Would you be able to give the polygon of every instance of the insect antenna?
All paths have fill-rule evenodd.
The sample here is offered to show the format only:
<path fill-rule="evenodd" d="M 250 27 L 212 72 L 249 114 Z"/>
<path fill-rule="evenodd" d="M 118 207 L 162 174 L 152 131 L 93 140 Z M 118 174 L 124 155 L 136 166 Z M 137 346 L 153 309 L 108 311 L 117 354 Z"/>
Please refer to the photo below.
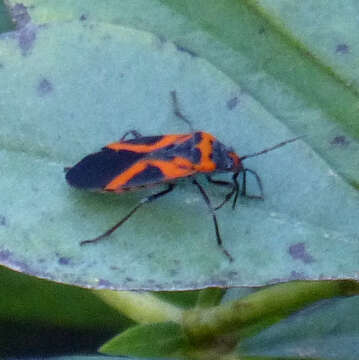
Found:
<path fill-rule="evenodd" d="M 241 161 L 245 159 L 258 156 L 269 152 L 279 148 L 287 144 L 298 140 L 299 139 L 304 137 L 304 135 L 302 135 L 282 142 L 271 147 L 258 152 L 239 157 Z"/>
<path fill-rule="evenodd" d="M 234 188 L 233 192 L 235 195 L 232 207 L 234 210 L 238 197 L 238 195 L 245 196 L 249 198 L 259 199 L 264 200 L 264 195 L 262 182 L 258 174 L 254 171 L 248 168 L 242 167 L 238 172 L 234 173 L 233 180 L 233 184 Z M 295 141 L 305 136 L 299 136 L 294 138 L 286 140 L 269 148 L 267 148 L 261 151 L 240 157 L 240 161 L 243 161 L 245 159 L 258 156 L 269 152 L 279 148 L 287 144 Z M 247 188 L 246 183 L 247 173 L 250 173 L 255 176 L 256 181 L 260 190 L 260 195 L 247 195 Z M 238 185 L 237 177 L 241 171 L 243 175 L 241 190 Z"/>

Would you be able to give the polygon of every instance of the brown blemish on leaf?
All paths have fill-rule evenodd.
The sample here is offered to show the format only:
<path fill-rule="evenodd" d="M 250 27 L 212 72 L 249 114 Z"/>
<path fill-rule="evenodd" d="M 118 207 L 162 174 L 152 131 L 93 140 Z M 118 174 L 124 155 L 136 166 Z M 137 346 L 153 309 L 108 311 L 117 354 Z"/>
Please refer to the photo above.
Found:
<path fill-rule="evenodd" d="M 350 144 L 350 141 L 347 140 L 345 136 L 341 135 L 342 136 L 335 136 L 330 142 L 331 145 L 346 146 Z"/>
<path fill-rule="evenodd" d="M 12 19 L 16 25 L 16 28 L 19 29 L 23 27 L 31 21 L 31 18 L 27 10 L 27 7 L 20 3 L 16 3 L 11 9 L 10 7 L 10 11 Z"/>
<path fill-rule="evenodd" d="M 61 265 L 69 265 L 71 260 L 69 257 L 61 257 L 58 259 L 58 263 Z"/>
<path fill-rule="evenodd" d="M 11 258 L 13 257 L 13 253 L 6 249 L 2 249 L 4 250 L 0 250 L 0 262 L 1 264 L 6 266 L 17 271 L 19 271 L 30 274 L 32 273 L 30 270 L 29 266 L 25 263 L 18 260 Z"/>
<path fill-rule="evenodd" d="M 231 279 L 239 277 L 239 273 L 235 271 L 231 271 L 229 272 L 228 272 L 227 276 L 230 280 Z"/>
<path fill-rule="evenodd" d="M 53 91 L 53 86 L 51 82 L 45 78 L 42 78 L 38 84 L 37 89 L 37 91 L 40 96 L 43 96 Z"/>
<path fill-rule="evenodd" d="M 36 27 L 30 24 L 29 25 L 22 28 L 18 31 L 18 43 L 23 55 L 26 56 L 33 46 L 34 42 L 36 39 Z"/>
<path fill-rule="evenodd" d="M 188 54 L 192 57 L 197 57 L 197 55 L 194 51 L 183 46 L 175 43 L 175 45 L 178 51 L 183 52 Z"/>
<path fill-rule="evenodd" d="M 239 98 L 236 96 L 234 97 L 229 100 L 228 100 L 226 104 L 228 109 L 231 110 L 235 108 L 240 102 Z"/>
<path fill-rule="evenodd" d="M 0 260 L 1 262 L 6 261 L 10 258 L 12 254 L 11 253 L 9 250 L 1 250 L 0 253 Z"/>
<path fill-rule="evenodd" d="M 0 226 L 7 226 L 8 224 L 7 219 L 4 215 L 0 215 Z"/>
<path fill-rule="evenodd" d="M 10 33 L 17 39 L 19 47 L 22 51 L 22 55 L 26 55 L 31 49 L 36 38 L 37 27 L 31 23 L 31 18 L 28 12 L 26 7 L 22 4 L 18 3 L 10 9 L 12 19 L 16 25 L 17 32 Z"/>
<path fill-rule="evenodd" d="M 336 51 L 334 52 L 342 54 L 347 54 L 349 51 L 349 47 L 348 45 L 343 43 L 344 44 L 338 44 L 336 48 Z"/>
<path fill-rule="evenodd" d="M 296 260 L 298 259 L 302 261 L 307 264 L 311 263 L 315 261 L 313 257 L 307 252 L 304 242 L 299 242 L 295 244 L 294 244 L 289 247 L 288 251 L 292 258 Z"/>
<path fill-rule="evenodd" d="M 306 278 L 304 274 L 305 273 L 295 271 L 291 271 L 291 273 L 289 279 L 290 281 L 295 280 L 305 280 Z"/>
<path fill-rule="evenodd" d="M 99 287 L 112 288 L 113 286 L 113 285 L 110 281 L 103 279 L 99 279 L 98 284 Z"/>

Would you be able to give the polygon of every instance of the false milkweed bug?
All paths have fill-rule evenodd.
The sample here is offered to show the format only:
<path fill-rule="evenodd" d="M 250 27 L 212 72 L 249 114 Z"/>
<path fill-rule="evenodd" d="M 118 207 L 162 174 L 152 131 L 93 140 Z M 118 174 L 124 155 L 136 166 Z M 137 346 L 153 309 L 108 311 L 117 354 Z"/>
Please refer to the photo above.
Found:
<path fill-rule="evenodd" d="M 240 157 L 232 149 L 227 147 L 216 139 L 213 135 L 203 131 L 195 131 L 192 127 L 191 122 L 183 115 L 179 109 L 175 90 L 171 94 L 175 115 L 188 124 L 191 129 L 191 133 L 150 136 L 143 136 L 133 129 L 125 133 L 119 141 L 107 145 L 98 152 L 88 155 L 74 166 L 66 169 L 66 181 L 75 188 L 108 192 L 120 193 L 142 189 L 162 184 L 167 184 L 167 189 L 143 198 L 129 213 L 116 224 L 104 233 L 93 239 L 81 241 L 80 245 L 94 243 L 107 237 L 128 220 L 142 205 L 153 201 L 169 193 L 175 188 L 177 179 L 190 178 L 201 194 L 212 216 L 218 245 L 231 262 L 233 259 L 229 252 L 224 248 L 216 215 L 216 211 L 233 198 L 232 208 L 234 209 L 239 195 L 254 198 L 263 199 L 263 188 L 261 180 L 256 172 L 243 166 L 242 161 L 248 158 L 258 156 L 274 150 L 298 139 L 298 137 L 284 141 L 276 145 L 258 152 Z M 196 174 L 205 174 L 209 182 L 219 186 L 230 187 L 229 191 L 222 202 L 218 206 L 214 207 L 203 187 L 196 179 Z M 260 196 L 248 196 L 246 192 L 246 181 L 247 173 L 254 175 L 260 190 Z M 233 172 L 232 181 L 216 180 L 212 178 L 211 174 L 219 172 Z M 239 186 L 238 179 L 239 174 L 243 174 L 241 187 Z M 133 135 L 131 139 L 126 139 L 129 135 Z"/>

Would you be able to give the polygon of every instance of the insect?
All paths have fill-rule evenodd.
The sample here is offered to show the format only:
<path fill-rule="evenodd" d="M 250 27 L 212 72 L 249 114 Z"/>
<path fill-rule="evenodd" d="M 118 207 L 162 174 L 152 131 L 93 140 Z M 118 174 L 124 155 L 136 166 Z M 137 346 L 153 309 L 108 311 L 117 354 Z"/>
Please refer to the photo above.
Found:
<path fill-rule="evenodd" d="M 243 166 L 243 160 L 252 157 L 258 156 L 281 147 L 298 139 L 298 137 L 284 141 L 276 145 L 258 152 L 240 157 L 230 148 L 224 145 L 209 133 L 202 131 L 194 131 L 190 122 L 179 110 L 176 93 L 172 90 L 171 95 L 175 114 L 190 126 L 191 133 L 150 136 L 143 136 L 135 130 L 127 131 L 119 141 L 107 145 L 98 152 L 88 155 L 74 166 L 66 169 L 66 181 L 75 188 L 120 194 L 124 192 L 138 190 L 164 184 L 168 187 L 157 193 L 145 197 L 123 218 L 116 224 L 101 235 L 93 239 L 81 241 L 81 245 L 97 242 L 107 237 L 128 220 L 143 205 L 158 199 L 171 192 L 176 187 L 177 179 L 188 178 L 197 187 L 208 208 L 213 220 L 218 245 L 229 260 L 233 262 L 233 257 L 225 248 L 220 234 L 216 211 L 233 198 L 232 206 L 234 210 L 239 195 L 263 199 L 263 189 L 261 180 L 256 172 Z M 229 191 L 219 205 L 213 206 L 204 188 L 196 178 L 197 174 L 205 174 L 208 182 L 220 186 L 228 187 Z M 260 189 L 260 196 L 249 196 L 246 192 L 247 173 L 253 174 Z M 217 180 L 212 178 L 213 173 L 228 172 L 233 173 L 231 181 Z M 242 174 L 241 187 L 238 182 L 238 174 Z M 131 134 L 132 138 L 128 138 Z"/>

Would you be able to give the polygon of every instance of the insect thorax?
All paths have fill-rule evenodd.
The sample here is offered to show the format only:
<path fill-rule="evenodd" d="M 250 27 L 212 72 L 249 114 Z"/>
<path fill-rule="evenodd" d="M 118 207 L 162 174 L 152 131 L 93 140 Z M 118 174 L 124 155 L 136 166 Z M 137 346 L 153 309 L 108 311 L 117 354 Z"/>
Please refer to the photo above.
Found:
<path fill-rule="evenodd" d="M 233 159 L 229 154 L 234 152 L 233 151 L 233 150 L 227 147 L 220 142 L 216 140 L 213 144 L 213 148 L 212 159 L 216 164 L 216 170 L 221 171 L 233 171 L 235 165 Z"/>

